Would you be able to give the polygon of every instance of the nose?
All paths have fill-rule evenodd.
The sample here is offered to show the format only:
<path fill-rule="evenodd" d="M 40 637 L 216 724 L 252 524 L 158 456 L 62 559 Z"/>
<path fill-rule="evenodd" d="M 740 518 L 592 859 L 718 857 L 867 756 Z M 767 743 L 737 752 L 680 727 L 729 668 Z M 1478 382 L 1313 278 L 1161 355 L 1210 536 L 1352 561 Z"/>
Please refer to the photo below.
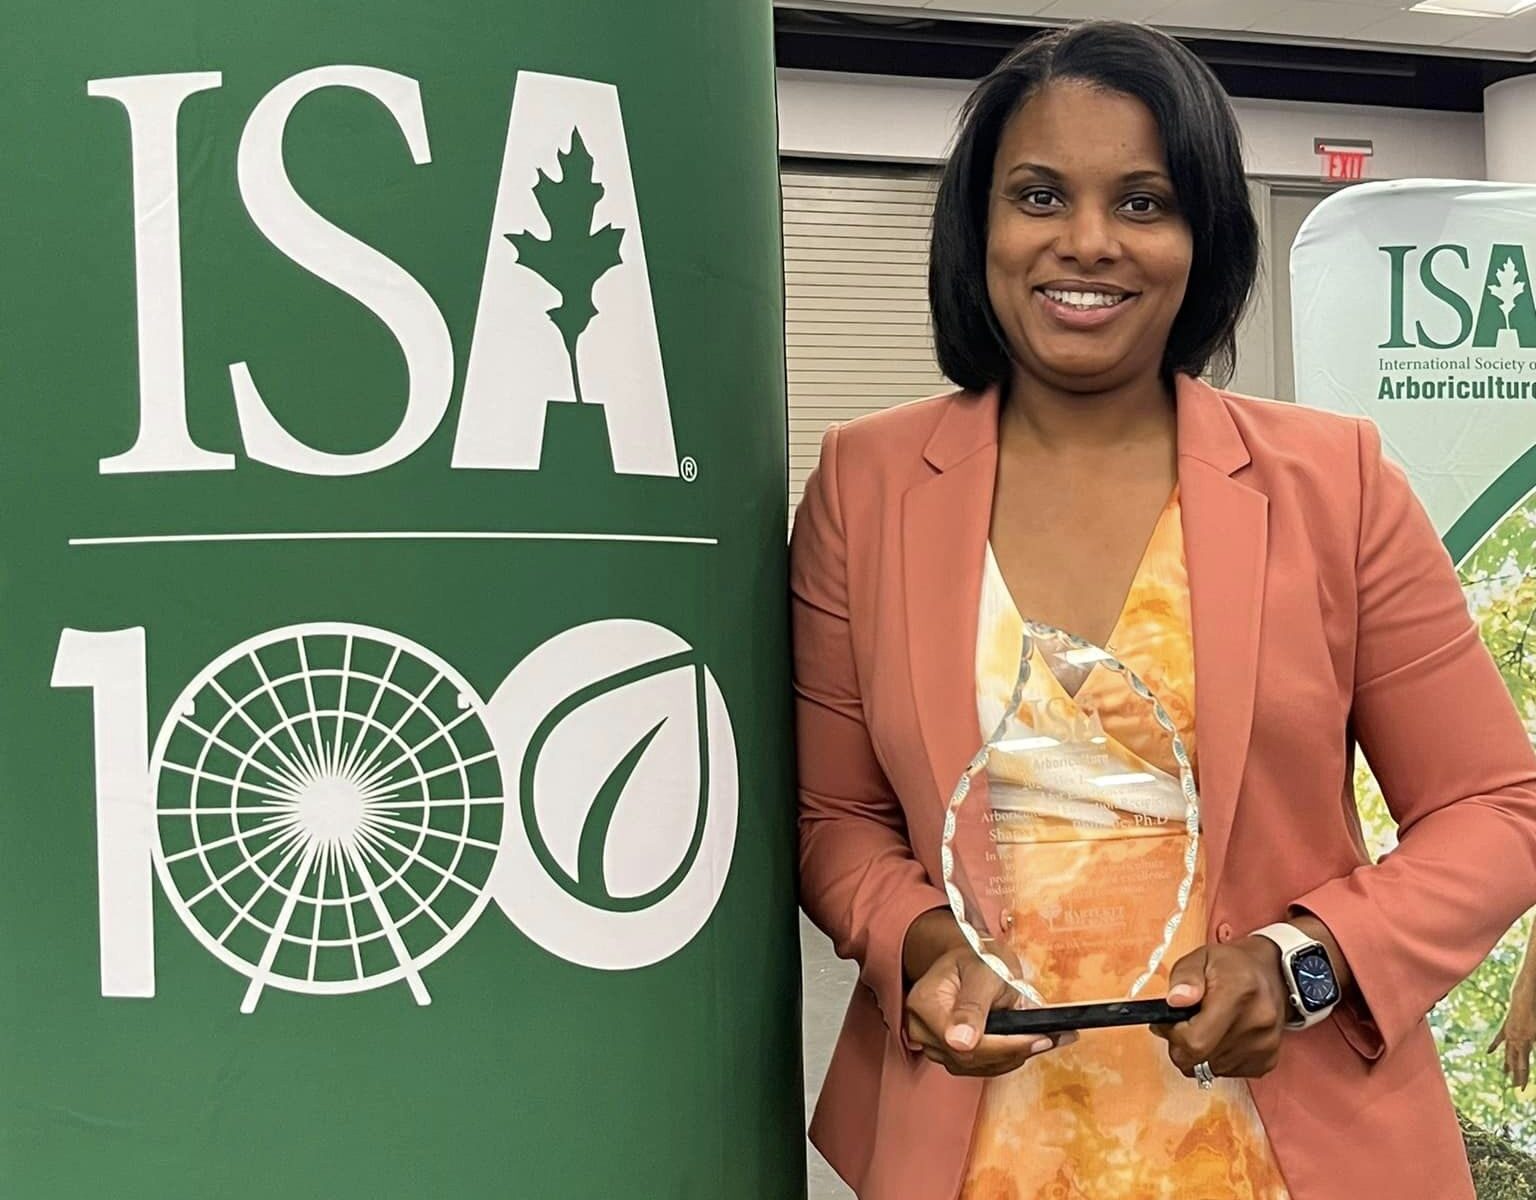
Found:
<path fill-rule="evenodd" d="M 1114 261 L 1121 255 L 1121 249 L 1111 215 L 1092 205 L 1081 205 L 1074 208 L 1061 224 L 1056 249 L 1060 258 L 1091 266 Z"/>

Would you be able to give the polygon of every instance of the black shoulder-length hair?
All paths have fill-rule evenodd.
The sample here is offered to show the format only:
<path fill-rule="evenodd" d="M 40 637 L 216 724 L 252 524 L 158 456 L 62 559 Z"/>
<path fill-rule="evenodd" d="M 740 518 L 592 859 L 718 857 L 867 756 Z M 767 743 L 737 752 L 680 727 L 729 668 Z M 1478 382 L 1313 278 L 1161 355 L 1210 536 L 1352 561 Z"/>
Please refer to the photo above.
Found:
<path fill-rule="evenodd" d="M 961 111 L 961 128 L 940 182 L 933 225 L 929 285 L 937 358 L 946 376 L 963 388 L 979 390 L 1010 378 L 1012 359 L 988 297 L 986 273 L 987 228 L 995 153 L 1005 124 L 1045 84 L 1054 80 L 1079 81 L 1139 99 L 1152 113 L 1161 134 L 1178 203 L 1192 233 L 1193 258 L 1186 296 L 1171 331 L 1162 366 L 1167 379 L 1177 372 L 1209 375 L 1225 383 L 1235 366 L 1236 331 L 1258 271 L 1259 233 L 1249 198 L 1236 122 L 1226 95 L 1212 72 L 1176 39 L 1140 24 L 1093 20 L 1048 34 L 1024 44 L 978 85 Z"/>

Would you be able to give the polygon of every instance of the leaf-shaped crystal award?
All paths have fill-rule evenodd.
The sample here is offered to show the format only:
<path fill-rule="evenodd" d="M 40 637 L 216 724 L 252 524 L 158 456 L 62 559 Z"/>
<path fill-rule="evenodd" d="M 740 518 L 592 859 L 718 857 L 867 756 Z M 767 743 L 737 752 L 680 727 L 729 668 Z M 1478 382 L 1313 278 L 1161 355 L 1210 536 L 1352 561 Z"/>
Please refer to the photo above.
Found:
<path fill-rule="evenodd" d="M 1191 1008 L 1170 1017 L 1166 1005 L 1132 1001 L 1159 972 L 1188 907 L 1198 862 L 1199 804 L 1190 756 L 1171 716 L 1145 683 L 1107 651 L 1048 625 L 1026 621 L 1016 685 L 1002 715 L 956 786 L 946 814 L 941 855 L 945 889 L 961 929 L 975 952 L 1015 990 L 1018 1010 L 1094 1004 L 1095 1011 L 1050 1025 L 1053 1013 L 993 1012 L 989 1033 L 1172 1021 L 1192 1014 Z"/>

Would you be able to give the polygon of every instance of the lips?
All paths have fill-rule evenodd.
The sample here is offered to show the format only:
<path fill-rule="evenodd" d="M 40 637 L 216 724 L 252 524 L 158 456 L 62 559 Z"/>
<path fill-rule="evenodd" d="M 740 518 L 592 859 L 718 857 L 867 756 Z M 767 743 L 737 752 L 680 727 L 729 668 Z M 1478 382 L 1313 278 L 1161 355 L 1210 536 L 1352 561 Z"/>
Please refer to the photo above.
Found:
<path fill-rule="evenodd" d="M 1045 285 L 1034 289 L 1046 313 L 1057 324 L 1073 330 L 1097 329 L 1112 321 L 1134 304 L 1140 294 L 1104 285 L 1064 284 Z"/>
<path fill-rule="evenodd" d="M 1051 284 L 1035 289 L 1054 302 L 1064 306 L 1085 311 L 1114 307 L 1132 297 L 1134 293 L 1116 287 L 1083 285 Z"/>

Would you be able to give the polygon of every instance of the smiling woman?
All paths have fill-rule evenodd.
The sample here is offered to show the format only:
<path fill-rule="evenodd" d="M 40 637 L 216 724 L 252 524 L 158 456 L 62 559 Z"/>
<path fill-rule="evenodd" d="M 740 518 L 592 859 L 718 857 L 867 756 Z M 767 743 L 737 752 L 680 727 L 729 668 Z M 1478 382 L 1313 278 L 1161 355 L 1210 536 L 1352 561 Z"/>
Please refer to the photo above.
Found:
<path fill-rule="evenodd" d="M 856 419 L 829 431 L 794 524 L 792 558 L 800 795 L 801 898 L 809 915 L 862 970 L 812 1124 L 812 1139 L 863 1200 L 1026 1200 L 1039 1197 L 1327 1200 L 1350 1194 L 1471 1199 L 1471 1177 L 1425 1016 L 1536 898 L 1536 755 L 1468 615 L 1456 575 L 1429 521 L 1368 423 L 1216 391 L 1234 365 L 1235 332 L 1254 281 L 1259 248 L 1235 121 L 1214 76 L 1174 39 L 1138 25 L 1093 21 L 1028 43 L 981 83 L 968 103 L 935 206 L 929 289 L 938 362 L 960 390 Z M 1047 760 L 1077 763 L 1107 741 L 1149 764 L 1169 734 L 1188 751 L 1184 816 L 1199 838 L 1165 837 L 1159 821 L 1106 822 L 1103 804 L 1078 804 Z M 1053 1036 L 993 1033 L 998 1014 L 1044 994 L 1018 984 L 1006 959 L 1050 963 L 1050 999 L 1066 1005 L 1160 994 L 1183 1019 L 1151 1026 L 1097 1027 L 1075 1007 L 1020 1017 Z M 1379 868 L 1365 858 L 1351 787 L 1356 740 L 1376 766 L 1401 839 Z M 1116 705 L 1095 688 L 1095 661 L 1132 673 L 1154 704 Z M 1086 739 L 1043 722 L 1050 703 L 1095 707 L 1103 734 Z M 955 804 L 985 808 L 978 853 L 967 856 Z M 1042 628 L 1096 653 L 1075 663 L 1041 654 Z M 1017 713 L 1004 755 L 976 754 Z M 1051 862 L 1025 882 L 1001 863 Z M 1143 898 L 1178 893 L 1174 921 Z M 977 909 L 997 910 L 988 940 L 976 934 Z M 1006 797 L 1029 794 L 1030 821 Z"/>
<path fill-rule="evenodd" d="M 940 366 L 959 385 L 978 389 L 1011 372 L 1015 353 L 1032 346 L 1018 320 L 1028 308 L 1015 293 L 1045 288 L 1077 293 L 1072 301 L 1153 292 L 1158 303 L 1116 335 L 1120 346 L 1099 352 L 1123 363 L 1136 336 L 1163 331 L 1141 348 L 1162 351 L 1162 371 L 1229 376 L 1234 365 L 1236 329 L 1257 269 L 1260 239 L 1248 196 L 1238 135 L 1224 96 L 1207 69 L 1172 40 L 1127 25 L 1109 37 L 1110 23 L 1096 23 L 1029 45 L 982 84 L 969 100 L 936 203 L 930 292 Z M 1065 260 L 1041 260 L 1042 251 L 1063 232 L 1088 241 L 1067 251 L 1083 277 L 1053 278 Z"/>

